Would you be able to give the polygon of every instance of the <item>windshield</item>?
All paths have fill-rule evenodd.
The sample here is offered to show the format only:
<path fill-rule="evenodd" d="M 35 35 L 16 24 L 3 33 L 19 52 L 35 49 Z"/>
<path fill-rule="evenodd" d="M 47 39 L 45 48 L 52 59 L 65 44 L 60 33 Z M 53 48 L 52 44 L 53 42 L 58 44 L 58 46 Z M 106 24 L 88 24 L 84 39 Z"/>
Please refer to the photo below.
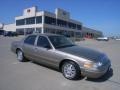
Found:
<path fill-rule="evenodd" d="M 49 36 L 49 38 L 51 42 L 55 48 L 61 48 L 70 47 L 75 45 L 72 41 L 63 36 Z"/>

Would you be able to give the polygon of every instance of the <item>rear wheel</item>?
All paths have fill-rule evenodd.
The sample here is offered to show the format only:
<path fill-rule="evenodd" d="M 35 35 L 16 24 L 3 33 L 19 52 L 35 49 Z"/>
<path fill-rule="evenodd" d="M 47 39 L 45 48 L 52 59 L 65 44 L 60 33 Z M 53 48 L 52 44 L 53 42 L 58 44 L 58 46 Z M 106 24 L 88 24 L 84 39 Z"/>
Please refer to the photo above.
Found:
<path fill-rule="evenodd" d="M 21 50 L 17 50 L 17 58 L 20 62 L 24 62 L 25 60 L 25 58 L 23 52 Z"/>
<path fill-rule="evenodd" d="M 80 69 L 78 65 L 74 62 L 70 61 L 63 63 L 62 68 L 62 72 L 65 78 L 72 80 L 77 79 L 80 77 Z"/>

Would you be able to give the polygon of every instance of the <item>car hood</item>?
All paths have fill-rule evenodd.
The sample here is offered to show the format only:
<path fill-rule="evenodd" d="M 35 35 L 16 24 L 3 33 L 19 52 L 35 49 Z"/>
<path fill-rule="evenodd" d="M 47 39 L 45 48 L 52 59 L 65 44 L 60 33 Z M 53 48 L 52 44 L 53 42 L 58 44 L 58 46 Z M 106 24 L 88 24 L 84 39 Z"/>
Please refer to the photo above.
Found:
<path fill-rule="evenodd" d="M 98 51 L 97 51 L 87 48 L 79 46 L 75 45 L 77 46 L 68 47 L 64 48 L 60 48 L 57 50 L 67 53 L 80 57 L 90 60 L 96 62 L 98 62 L 99 59 L 100 61 L 100 59 L 104 54 Z"/>

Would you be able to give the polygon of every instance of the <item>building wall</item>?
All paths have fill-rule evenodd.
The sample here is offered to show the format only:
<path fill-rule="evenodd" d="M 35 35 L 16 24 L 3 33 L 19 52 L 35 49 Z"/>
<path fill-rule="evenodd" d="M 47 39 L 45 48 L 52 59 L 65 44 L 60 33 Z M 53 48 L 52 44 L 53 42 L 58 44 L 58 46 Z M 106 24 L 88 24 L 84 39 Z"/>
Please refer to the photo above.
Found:
<path fill-rule="evenodd" d="M 25 9 L 24 8 L 23 15 L 25 17 L 31 17 L 36 16 L 37 8 L 38 7 L 33 7 Z"/>
<path fill-rule="evenodd" d="M 83 27 L 82 29 L 83 33 L 83 37 L 89 38 L 93 38 L 102 37 L 103 35 L 104 34 L 100 31 L 86 27 Z"/>
<path fill-rule="evenodd" d="M 0 23 L 0 29 L 3 29 L 4 24 L 2 23 Z"/>
<path fill-rule="evenodd" d="M 15 23 L 11 24 L 4 25 L 3 30 L 8 31 L 16 31 L 16 27 Z"/>
<path fill-rule="evenodd" d="M 32 8 L 25 9 L 23 12 L 23 15 L 21 16 L 15 17 L 16 25 L 16 31 L 24 31 L 24 35 L 28 30 L 29 28 L 29 30 L 31 29 L 36 31 L 37 28 L 41 28 L 41 33 L 49 33 L 53 31 L 53 30 L 57 31 L 58 29 L 58 32 L 66 33 L 66 31 L 70 31 L 71 34 L 71 32 L 78 33 L 76 32 L 82 33 L 80 32 L 82 31 L 77 29 L 77 25 L 80 25 L 82 28 L 82 24 L 81 22 L 70 19 L 70 15 L 68 11 L 67 13 L 65 10 L 60 9 L 56 9 L 55 12 L 56 13 L 52 13 L 47 11 L 37 11 L 36 7 L 32 7 Z M 68 22 L 76 24 L 76 28 L 71 28 L 67 26 L 70 26 L 66 24 L 66 26 L 59 24 L 58 23 L 58 19 L 67 22 L 65 23 L 70 23 Z M 35 18 L 35 21 L 33 24 L 27 24 L 27 19 L 29 18 L 33 18 L 31 17 Z M 35 22 L 37 21 L 36 17 L 37 17 L 40 16 L 42 17 L 42 22 L 38 24 Z M 17 21 L 19 20 L 23 20 L 24 18 L 24 24 L 22 25 L 17 25 Z M 52 19 L 56 20 L 55 21 L 53 24 L 51 19 Z M 49 19 L 51 20 L 47 20 L 46 22 L 46 18 Z M 62 32 L 63 31 L 65 32 Z"/>

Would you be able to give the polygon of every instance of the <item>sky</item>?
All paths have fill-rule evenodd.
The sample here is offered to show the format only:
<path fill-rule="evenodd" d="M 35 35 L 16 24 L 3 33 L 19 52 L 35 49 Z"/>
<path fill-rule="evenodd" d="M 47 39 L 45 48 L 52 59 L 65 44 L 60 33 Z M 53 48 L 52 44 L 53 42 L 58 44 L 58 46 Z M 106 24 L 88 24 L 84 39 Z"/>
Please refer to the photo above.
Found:
<path fill-rule="evenodd" d="M 71 15 L 70 15 L 72 19 L 78 20 L 78 21 L 82 22 L 84 26 L 98 30 L 102 31 L 105 36 L 120 36 L 120 0 L 0 0 L 0 23 L 6 23 L 4 24 L 14 23 L 15 21 L 15 17 L 18 16 L 22 15 L 23 11 L 23 9 L 28 8 L 33 6 L 37 6 L 38 8 L 38 10 L 44 10 L 52 12 L 56 11 L 55 10 L 55 8 L 61 8 L 69 12 L 70 12 Z"/>

